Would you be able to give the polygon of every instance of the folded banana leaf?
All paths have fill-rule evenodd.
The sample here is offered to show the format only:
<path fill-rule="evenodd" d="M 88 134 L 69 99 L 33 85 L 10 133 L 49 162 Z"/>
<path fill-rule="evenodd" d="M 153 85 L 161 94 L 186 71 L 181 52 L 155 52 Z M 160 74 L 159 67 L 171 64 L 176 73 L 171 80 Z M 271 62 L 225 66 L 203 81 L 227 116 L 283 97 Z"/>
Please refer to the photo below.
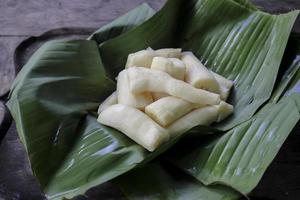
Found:
<path fill-rule="evenodd" d="M 278 151 L 288 134 L 300 117 L 299 111 L 300 91 L 300 47 L 300 38 L 299 36 L 290 40 L 292 47 L 288 48 L 285 56 L 288 60 L 284 64 L 292 63 L 289 67 L 281 66 L 285 72 L 279 81 L 270 101 L 254 117 L 254 122 L 246 122 L 235 128 L 229 133 L 223 134 L 221 133 L 212 135 L 195 133 L 194 138 L 186 137 L 167 153 L 165 157 L 199 180 L 201 181 L 197 182 L 186 174 L 167 163 L 162 161 L 150 164 L 114 179 L 113 183 L 117 185 L 129 200 L 142 199 L 147 199 L 151 200 L 158 199 L 200 199 L 211 200 L 237 199 L 240 195 L 231 188 L 234 188 L 241 192 L 248 193 L 257 184 L 266 168 L 274 157 Z M 215 182 L 204 182 L 209 178 L 213 179 Z M 207 186 L 202 184 L 202 181 L 207 184 L 214 183 L 214 185 Z M 274 117 L 281 118 L 278 123 L 277 119 L 272 123 Z M 281 119 L 289 116 L 286 120 Z M 276 103 L 281 99 L 280 103 Z"/>
<path fill-rule="evenodd" d="M 70 198 L 83 193 L 88 189 L 127 171 L 142 161 L 148 153 L 141 147 L 117 131 L 101 125 L 96 121 L 95 117 L 88 112 L 95 111 L 101 102 L 116 89 L 114 82 L 106 77 L 95 39 L 98 41 L 107 40 L 143 22 L 153 15 L 153 9 L 144 4 L 98 30 L 90 37 L 91 41 L 82 40 L 74 41 L 49 42 L 41 47 L 30 59 L 17 76 L 11 89 L 8 106 L 16 122 L 17 128 L 21 141 L 24 145 L 28 154 L 33 171 L 46 195 L 50 199 L 61 199 L 65 197 Z"/>
<path fill-rule="evenodd" d="M 12 89 L 8 105 L 16 121 L 21 141 L 25 146 L 30 159 L 32 168 L 47 196 L 51 199 L 60 199 L 64 197 L 70 198 L 76 195 L 81 194 L 91 187 L 107 181 L 131 169 L 143 161 L 149 160 L 157 155 L 174 143 L 177 139 L 170 142 L 151 154 L 118 131 L 101 125 L 90 112 L 96 110 L 101 101 L 116 88 L 113 82 L 105 76 L 95 41 L 80 40 L 78 41 L 60 41 L 47 43 L 35 53 L 18 76 L 18 80 Z"/>
<path fill-rule="evenodd" d="M 222 0 L 224 1 L 212 0 L 214 1 L 198 1 L 194 7 L 194 12 L 189 18 L 189 23 L 186 27 L 183 41 L 183 47 L 196 53 L 205 65 L 209 67 L 213 70 L 234 81 L 234 89 L 229 101 L 235 106 L 233 115 L 222 123 L 217 125 L 221 130 L 227 130 L 244 121 L 250 118 L 261 105 L 268 99 L 271 94 L 281 60 L 287 41 L 282 39 L 289 34 L 295 19 L 298 14 L 298 11 L 293 12 L 283 15 L 276 16 L 267 14 L 257 10 L 250 10 L 231 1 Z"/>
<path fill-rule="evenodd" d="M 294 99 L 300 99 L 299 92 L 297 98 L 294 94 L 284 98 L 278 103 L 272 103 L 268 104 L 259 112 L 255 115 L 253 120 L 247 121 L 221 136 L 215 135 L 206 135 L 206 137 L 198 138 L 198 142 L 195 142 L 195 137 L 191 140 L 186 140 L 175 146 L 167 156 L 175 165 L 179 166 L 182 170 L 196 178 L 200 182 L 197 182 L 187 175 L 179 172 L 172 173 L 170 169 L 162 171 L 153 166 L 149 165 L 122 176 L 113 181 L 121 189 L 128 199 L 132 200 L 139 199 L 147 199 L 151 200 L 160 199 L 198 199 L 213 200 L 238 199 L 239 195 L 232 190 L 234 189 L 246 196 L 258 183 L 266 169 L 276 155 L 286 138 L 300 118 L 300 110 Z"/>
<path fill-rule="evenodd" d="M 90 188 L 107 181 L 125 172 L 154 158 L 172 146 L 181 137 L 175 138 L 151 153 L 147 151 L 120 132 L 111 128 L 101 125 L 93 114 L 102 100 L 115 90 L 115 84 L 109 79 L 105 75 L 95 41 L 83 40 L 75 41 L 56 41 L 47 43 L 36 52 L 20 72 L 11 92 L 8 104 L 11 112 L 15 119 L 20 137 L 28 153 L 32 169 L 45 193 L 49 199 L 55 199 L 70 198 L 83 193 Z"/>
<path fill-rule="evenodd" d="M 217 184 L 215 183 L 227 185 L 246 195 L 257 185 L 263 174 L 271 162 L 274 158 L 287 137 L 300 118 L 300 52 L 299 50 L 291 65 L 286 72 L 277 88 L 273 94 L 273 98 L 265 105 L 249 120 L 220 135 L 216 135 L 205 142 L 199 140 L 198 142 L 185 140 L 174 147 L 171 151 L 168 156 L 172 162 L 191 175 L 206 185 Z M 176 149 L 185 149 L 181 151 L 176 151 Z"/>
<path fill-rule="evenodd" d="M 249 119 L 255 112 L 270 96 L 276 77 L 279 65 L 291 28 L 298 13 L 297 11 L 277 16 L 270 15 L 256 10 L 254 6 L 244 0 L 209 0 L 190 1 L 178 0 L 170 0 L 159 12 L 153 15 L 153 10 L 144 5 L 132 11 L 100 29 L 90 36 L 89 40 L 57 41 L 48 43 L 41 47 L 29 60 L 18 75 L 11 89 L 8 106 L 15 120 L 20 138 L 28 153 L 32 169 L 45 193 L 49 199 L 57 199 L 70 198 L 83 193 L 88 189 L 111 179 L 149 161 L 173 145 L 179 138 L 173 140 L 152 154 L 148 152 L 118 131 L 104 126 L 96 122 L 96 118 L 93 114 L 97 107 L 115 88 L 113 79 L 124 66 L 128 54 L 150 46 L 154 48 L 169 47 L 181 47 L 187 50 L 192 50 L 212 69 L 232 79 L 237 83 L 230 101 L 236 106 L 236 113 L 231 119 L 218 127 L 224 130 L 230 128 Z M 202 127 L 197 127 L 192 133 L 202 133 Z"/>
<path fill-rule="evenodd" d="M 226 133 L 225 135 L 218 137 L 204 145 L 193 143 L 194 148 L 186 148 L 192 146 L 185 143 L 181 146 L 173 147 L 176 148 L 182 149 L 186 147 L 182 152 L 175 151 L 171 159 L 179 166 L 187 172 L 202 182 L 206 185 L 221 183 L 225 185 L 229 185 L 244 194 L 249 193 L 258 183 L 266 169 L 274 158 L 287 137 L 300 118 L 299 110 L 294 99 L 290 98 L 286 98 L 276 104 L 268 104 L 256 115 L 251 119 L 239 125 Z"/>

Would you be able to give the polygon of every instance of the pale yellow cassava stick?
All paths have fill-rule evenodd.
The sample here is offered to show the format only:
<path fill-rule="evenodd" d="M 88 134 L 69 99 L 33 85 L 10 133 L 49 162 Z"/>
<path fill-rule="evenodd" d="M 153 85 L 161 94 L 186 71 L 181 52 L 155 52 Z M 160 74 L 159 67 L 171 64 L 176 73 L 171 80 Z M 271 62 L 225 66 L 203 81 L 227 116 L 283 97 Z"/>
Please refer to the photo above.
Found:
<path fill-rule="evenodd" d="M 134 66 L 139 67 L 141 67 L 150 68 L 153 59 L 156 55 L 156 53 L 152 50 L 142 50 L 135 53 L 129 54 L 127 60 L 125 68 L 134 67 Z"/>
<path fill-rule="evenodd" d="M 159 56 L 169 58 L 181 58 L 181 53 L 182 49 L 180 48 L 165 48 L 161 49 L 155 50 L 156 55 Z"/>
<path fill-rule="evenodd" d="M 233 111 L 233 106 L 223 101 L 218 105 L 208 106 L 200 108 L 197 109 L 192 111 L 171 124 L 167 129 L 170 134 L 171 137 L 174 137 L 183 133 L 196 126 L 201 125 L 209 125 L 213 123 L 214 122 L 218 122 L 224 119 L 230 115 Z"/>
<path fill-rule="evenodd" d="M 98 109 L 98 114 L 99 114 L 104 110 L 110 106 L 118 103 L 117 99 L 117 95 L 116 91 L 114 92 L 101 103 Z"/>
<path fill-rule="evenodd" d="M 154 57 L 151 65 L 151 69 L 158 70 L 168 73 L 171 76 L 176 79 L 183 80 L 184 80 L 184 77 L 186 69 L 184 63 L 178 59 L 171 59 L 163 57 Z"/>
<path fill-rule="evenodd" d="M 220 89 L 220 95 L 222 100 L 226 101 L 230 93 L 230 91 L 233 85 L 233 81 L 230 80 L 225 78 L 222 76 L 212 71 L 211 72 L 215 77 L 218 83 L 219 83 Z"/>
<path fill-rule="evenodd" d="M 220 91 L 219 85 L 215 78 L 212 74 L 198 59 L 193 53 L 189 52 L 184 52 L 182 57 L 182 61 L 183 61 L 186 67 L 186 70 L 185 81 L 197 88 L 204 89 L 215 93 L 219 93 Z"/>
<path fill-rule="evenodd" d="M 145 92 L 137 94 L 133 94 L 130 90 L 129 86 L 128 73 L 126 70 L 124 70 L 120 72 L 118 76 L 117 87 L 117 91 L 118 103 L 131 106 L 142 110 L 148 105 L 153 102 L 152 97 L 150 92 Z"/>
<path fill-rule="evenodd" d="M 214 105 L 220 103 L 220 95 L 216 94 L 200 89 L 195 88 L 189 84 L 183 81 L 175 79 L 166 73 L 156 70 L 152 70 L 145 68 L 134 67 L 127 69 L 128 73 L 130 91 L 135 94 L 138 94 L 146 91 L 155 92 L 163 92 L 168 94 L 185 100 L 189 102 L 204 105 Z"/>
<path fill-rule="evenodd" d="M 120 104 L 116 104 L 109 107 L 99 114 L 98 121 L 102 124 L 112 127 L 120 131 L 139 144 L 145 148 L 150 151 L 154 151 L 158 147 L 165 142 L 169 140 L 169 135 L 166 129 L 162 128 L 143 112 L 137 109 L 124 105 Z"/>
<path fill-rule="evenodd" d="M 177 97 L 169 96 L 160 99 L 145 107 L 145 113 L 162 126 L 165 127 L 167 126 L 176 120 L 189 112 L 193 109 L 201 107 L 201 105 L 197 104 L 193 104 Z"/>

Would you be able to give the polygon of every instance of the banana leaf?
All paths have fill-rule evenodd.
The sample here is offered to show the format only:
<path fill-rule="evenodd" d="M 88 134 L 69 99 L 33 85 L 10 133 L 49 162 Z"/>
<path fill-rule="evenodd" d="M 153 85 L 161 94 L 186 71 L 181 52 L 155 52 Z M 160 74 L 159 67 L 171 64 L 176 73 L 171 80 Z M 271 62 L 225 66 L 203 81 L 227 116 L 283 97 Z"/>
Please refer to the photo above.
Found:
<path fill-rule="evenodd" d="M 272 103 L 268 104 L 250 120 L 238 126 L 225 134 L 219 135 L 206 135 L 198 139 L 197 143 L 194 138 L 187 138 L 182 142 L 172 148 L 166 157 L 172 161 L 175 165 L 179 166 L 182 170 L 196 178 L 200 182 L 196 182 L 186 174 L 183 175 L 181 171 L 172 173 L 172 169 L 162 171 L 150 165 L 139 169 L 118 178 L 113 181 L 123 192 L 126 197 L 131 200 L 140 199 L 204 199 L 208 200 L 213 199 L 238 199 L 239 195 L 232 190 L 234 189 L 246 196 L 256 186 L 267 168 L 278 152 L 284 141 L 300 118 L 300 110 L 296 103 L 295 99 L 299 100 L 299 93 L 285 97 L 278 103 Z"/>
<path fill-rule="evenodd" d="M 47 196 L 51 197 L 52 193 L 51 185 L 53 178 L 57 176 L 56 172 L 63 168 L 63 164 L 68 162 L 67 158 L 74 151 L 73 147 L 80 139 L 82 126 L 85 116 L 90 110 L 95 110 L 101 101 L 115 89 L 115 84 L 110 80 L 104 76 L 104 72 L 99 55 L 96 42 L 84 40 L 82 41 L 50 42 L 42 46 L 31 58 L 20 72 L 12 89 L 8 105 L 15 120 L 20 138 L 25 147 L 30 159 L 31 166 L 42 188 L 51 191 Z M 100 126 L 100 132 L 102 130 L 103 144 L 96 143 L 99 138 L 95 132 L 90 138 L 86 138 L 87 142 L 82 148 L 91 153 L 90 149 L 97 146 L 100 153 L 105 145 L 118 141 L 113 134 L 107 136 L 107 132 Z M 69 166 L 63 173 L 67 173 L 74 170 L 79 172 L 77 167 L 78 163 L 74 163 L 74 166 Z M 55 188 L 71 186 L 57 183 Z M 88 139 L 94 139 L 95 145 L 88 146 L 89 142 L 92 144 Z M 112 153 L 103 151 L 103 157 L 110 154 Z M 84 153 L 87 157 L 98 158 L 86 153 Z M 126 158 L 127 151 L 123 151 Z M 81 158 L 80 153 L 76 158 Z M 138 152 L 135 149 L 130 151 Z M 90 134 L 87 130 L 85 134 Z M 77 186 L 73 182 L 72 186 Z M 83 171 L 81 167 L 79 171 Z M 120 144 L 121 147 L 125 145 Z"/>
<path fill-rule="evenodd" d="M 279 64 L 293 23 L 298 12 L 293 12 L 277 16 L 269 15 L 256 10 L 247 1 L 241 0 L 235 1 L 227 0 L 215 1 L 202 0 L 196 1 L 170 0 L 160 11 L 150 18 L 152 10 L 145 6 L 131 12 L 99 30 L 86 40 L 64 41 L 58 41 L 47 43 L 38 50 L 25 65 L 15 80 L 9 97 L 8 106 L 15 120 L 20 138 L 28 153 L 32 169 L 45 193 L 49 199 L 57 199 L 70 198 L 83 193 L 88 189 L 111 179 L 136 167 L 146 163 L 176 143 L 178 137 L 153 153 L 148 152 L 118 131 L 104 126 L 96 122 L 96 118 L 93 114 L 97 107 L 115 88 L 114 82 L 105 75 L 114 78 L 123 67 L 128 54 L 150 46 L 154 48 L 169 47 L 181 47 L 193 51 L 212 69 L 227 77 L 236 79 L 236 87 L 230 100 L 236 107 L 236 115 L 224 125 L 219 127 L 226 129 L 250 118 L 261 104 L 269 98 L 277 73 Z M 208 41 L 217 42 L 212 52 L 219 48 L 222 55 L 213 53 L 209 55 L 196 47 L 208 49 L 204 44 Z M 249 80 L 243 82 L 239 78 L 247 75 L 250 79 L 254 79 L 253 84 L 249 84 Z M 245 49 L 239 57 L 235 49 Z M 231 59 L 238 60 L 238 66 L 233 65 L 233 61 L 226 62 Z M 201 134 L 202 127 L 197 127 L 194 132 Z M 259 92 L 252 94 L 257 86 Z M 215 67 L 214 63 L 218 64 L 219 68 Z M 259 79 L 264 76 L 263 82 Z M 238 99 L 241 95 L 246 97 Z M 261 27 L 261 22 L 266 25 Z M 251 56 L 246 56 L 247 51 Z M 243 94 L 249 90 L 249 94 Z"/>
<path fill-rule="evenodd" d="M 180 170 L 166 162 L 157 162 L 148 164 L 140 168 L 134 170 L 113 180 L 113 183 L 117 185 L 122 191 L 128 199 L 133 200 L 162 200 L 160 199 L 169 200 L 231 200 L 239 198 L 240 194 L 229 188 L 224 186 L 219 185 L 213 186 L 206 186 L 202 184 L 190 176 L 184 173 Z"/>
<path fill-rule="evenodd" d="M 206 130 L 193 129 L 189 131 L 188 137 L 183 138 L 183 140 L 167 153 L 166 157 L 179 166 L 185 171 L 201 181 L 197 182 L 186 174 L 170 165 L 164 161 L 157 162 L 138 169 L 117 178 L 113 181 L 122 191 L 128 199 L 132 200 L 139 199 L 204 199 L 208 200 L 213 199 L 237 199 L 239 196 L 231 187 L 238 189 L 252 184 L 251 190 L 256 185 L 264 171 L 279 149 L 283 141 L 287 136 L 294 125 L 300 118 L 299 107 L 297 108 L 296 103 L 300 101 L 300 55 L 300 36 L 292 38 L 290 42 L 293 46 L 288 48 L 285 56 L 287 59 L 284 64 L 291 64 L 289 67 L 281 66 L 285 72 L 279 81 L 270 101 L 254 118 L 256 124 L 260 125 L 259 129 L 258 127 L 251 124 L 249 129 L 247 122 L 244 125 L 248 127 L 239 126 L 226 135 L 220 132 L 217 134 L 211 135 L 198 132 Z M 286 117 L 292 110 L 296 110 L 283 124 L 280 131 L 278 131 L 278 125 L 266 127 L 276 115 L 271 112 L 279 113 L 283 116 L 276 117 Z M 205 174 L 207 178 L 213 178 L 216 185 L 205 185 L 200 182 L 204 179 L 201 173 Z M 276 104 L 282 97 L 280 105 Z M 256 142 L 259 145 L 252 145 Z M 228 173 L 221 173 L 225 170 Z M 285 120 L 280 120 L 280 124 Z M 194 135 L 191 139 L 190 135 Z M 239 164 L 232 165 L 239 162 Z"/>
<path fill-rule="evenodd" d="M 96 117 L 93 113 L 97 108 L 102 100 L 115 90 L 115 83 L 106 77 L 103 69 L 96 42 L 91 40 L 78 40 L 74 41 L 57 41 L 46 43 L 34 54 L 18 75 L 17 80 L 12 89 L 8 106 L 15 120 L 20 138 L 27 151 L 33 171 L 48 198 L 53 199 L 71 198 L 77 195 L 85 193 L 89 188 L 98 185 L 149 161 L 168 149 L 178 141 L 181 136 L 173 139 L 152 153 L 147 151 L 120 132 L 111 128 L 104 126 L 97 122 Z"/>
<path fill-rule="evenodd" d="M 196 147 L 196 143 L 192 143 L 194 148 L 187 148 L 181 152 L 174 154 L 171 158 L 175 163 L 190 174 L 195 177 L 206 185 L 217 183 L 221 183 L 232 187 L 244 194 L 249 193 L 257 184 L 268 166 L 276 155 L 284 141 L 300 118 L 299 110 L 294 100 L 287 98 L 277 104 L 269 104 L 252 119 L 243 123 L 229 131 L 224 135 L 215 139 L 207 144 Z M 189 145 L 185 144 L 176 148 L 186 147 Z"/>
<path fill-rule="evenodd" d="M 245 195 L 249 193 L 258 183 L 267 168 L 274 158 L 287 137 L 300 118 L 300 68 L 300 54 L 297 54 L 294 59 L 291 65 L 284 75 L 278 87 L 274 92 L 273 97 L 262 109 L 249 120 L 220 135 L 216 135 L 205 142 L 199 140 L 198 142 L 186 140 L 174 147 L 171 151 L 168 156 L 170 160 L 182 169 L 206 185 L 215 184 L 221 184 L 228 185 Z M 174 149 L 183 149 L 181 152 Z"/>
<path fill-rule="evenodd" d="M 95 111 L 101 102 L 116 89 L 114 82 L 106 77 L 96 42 L 112 38 L 126 31 L 148 19 L 155 12 L 148 5 L 144 4 L 98 30 L 90 37 L 91 41 L 72 41 L 50 42 L 42 46 L 30 59 L 18 75 L 13 83 L 7 104 L 16 122 L 17 128 L 21 141 L 24 145 L 29 156 L 32 169 L 40 184 L 49 199 L 61 199 L 65 197 L 69 198 L 83 193 L 90 188 L 114 177 L 132 168 L 138 163 L 144 160 L 148 153 L 141 147 L 117 131 L 101 125 L 96 121 L 95 117 L 88 112 Z"/>
<path fill-rule="evenodd" d="M 186 26 L 182 45 L 185 49 L 190 50 L 197 54 L 204 64 L 213 70 L 234 81 L 234 88 L 229 100 L 235 107 L 233 115 L 221 123 L 216 126 L 223 130 L 227 130 L 250 118 L 263 103 L 268 100 L 271 94 L 281 60 L 287 41 L 287 37 L 299 12 L 297 11 L 282 15 L 270 15 L 257 10 L 253 10 L 236 4 L 232 1 L 224 0 L 213 0 L 211 1 L 197 1 L 193 11 Z"/>

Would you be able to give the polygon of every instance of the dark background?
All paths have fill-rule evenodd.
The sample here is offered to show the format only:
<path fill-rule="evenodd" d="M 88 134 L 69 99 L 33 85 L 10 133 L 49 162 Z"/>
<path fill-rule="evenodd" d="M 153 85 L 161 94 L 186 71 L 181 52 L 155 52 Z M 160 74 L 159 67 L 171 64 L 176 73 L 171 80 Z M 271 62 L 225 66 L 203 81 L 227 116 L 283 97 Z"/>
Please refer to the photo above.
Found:
<path fill-rule="evenodd" d="M 17 136 L 15 125 L 12 121 L 4 105 L 10 86 L 20 68 L 34 49 L 44 42 L 48 40 L 60 38 L 86 38 L 90 33 L 140 4 L 146 2 L 156 10 L 164 4 L 165 0 L 61 0 L 0 0 L 0 142 L 2 137 L 5 137 L 0 145 L 0 200 L 40 200 L 45 198 L 40 190 L 36 181 L 32 174 L 26 153 Z M 290 135 L 277 156 L 263 177 L 256 189 L 250 194 L 250 198 L 254 200 L 300 200 L 300 122 L 296 127 Z M 280 13 L 296 9 L 300 9 L 300 0 L 252 0 L 257 6 L 266 11 L 273 13 Z M 106 199 L 124 199 L 118 189 L 113 187 L 109 182 L 98 187 L 92 189 L 84 196 L 76 198 L 76 200 L 91 199 L 95 200 Z M 300 19 L 298 19 L 294 28 L 294 32 L 300 33 Z"/>

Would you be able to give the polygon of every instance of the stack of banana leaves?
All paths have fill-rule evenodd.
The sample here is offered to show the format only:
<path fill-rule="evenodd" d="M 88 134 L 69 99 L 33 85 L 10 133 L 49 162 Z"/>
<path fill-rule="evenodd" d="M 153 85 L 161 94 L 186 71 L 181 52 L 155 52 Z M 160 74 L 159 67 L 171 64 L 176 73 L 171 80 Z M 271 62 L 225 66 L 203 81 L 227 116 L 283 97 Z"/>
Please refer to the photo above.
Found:
<path fill-rule="evenodd" d="M 117 185 L 128 199 L 160 199 L 221 200 L 237 199 L 250 193 L 255 187 L 274 158 L 287 137 L 300 118 L 300 35 L 290 33 L 299 11 L 294 11 L 279 15 L 272 15 L 261 11 L 246 0 L 169 0 L 161 10 L 156 13 L 147 4 L 143 4 L 96 31 L 87 40 L 52 41 L 45 44 L 36 51 L 21 70 L 13 84 L 7 104 L 16 122 L 19 137 L 26 149 L 33 172 L 48 199 L 54 200 L 69 199 L 82 194 L 93 187 L 109 181 Z M 167 48 L 181 48 L 185 51 L 191 51 L 211 70 L 235 82 L 228 101 L 234 108 L 234 112 L 224 121 L 207 126 L 197 126 L 150 152 L 119 131 L 97 122 L 97 108 L 116 88 L 115 78 L 124 68 L 128 55 L 149 47 L 154 49 Z"/>

